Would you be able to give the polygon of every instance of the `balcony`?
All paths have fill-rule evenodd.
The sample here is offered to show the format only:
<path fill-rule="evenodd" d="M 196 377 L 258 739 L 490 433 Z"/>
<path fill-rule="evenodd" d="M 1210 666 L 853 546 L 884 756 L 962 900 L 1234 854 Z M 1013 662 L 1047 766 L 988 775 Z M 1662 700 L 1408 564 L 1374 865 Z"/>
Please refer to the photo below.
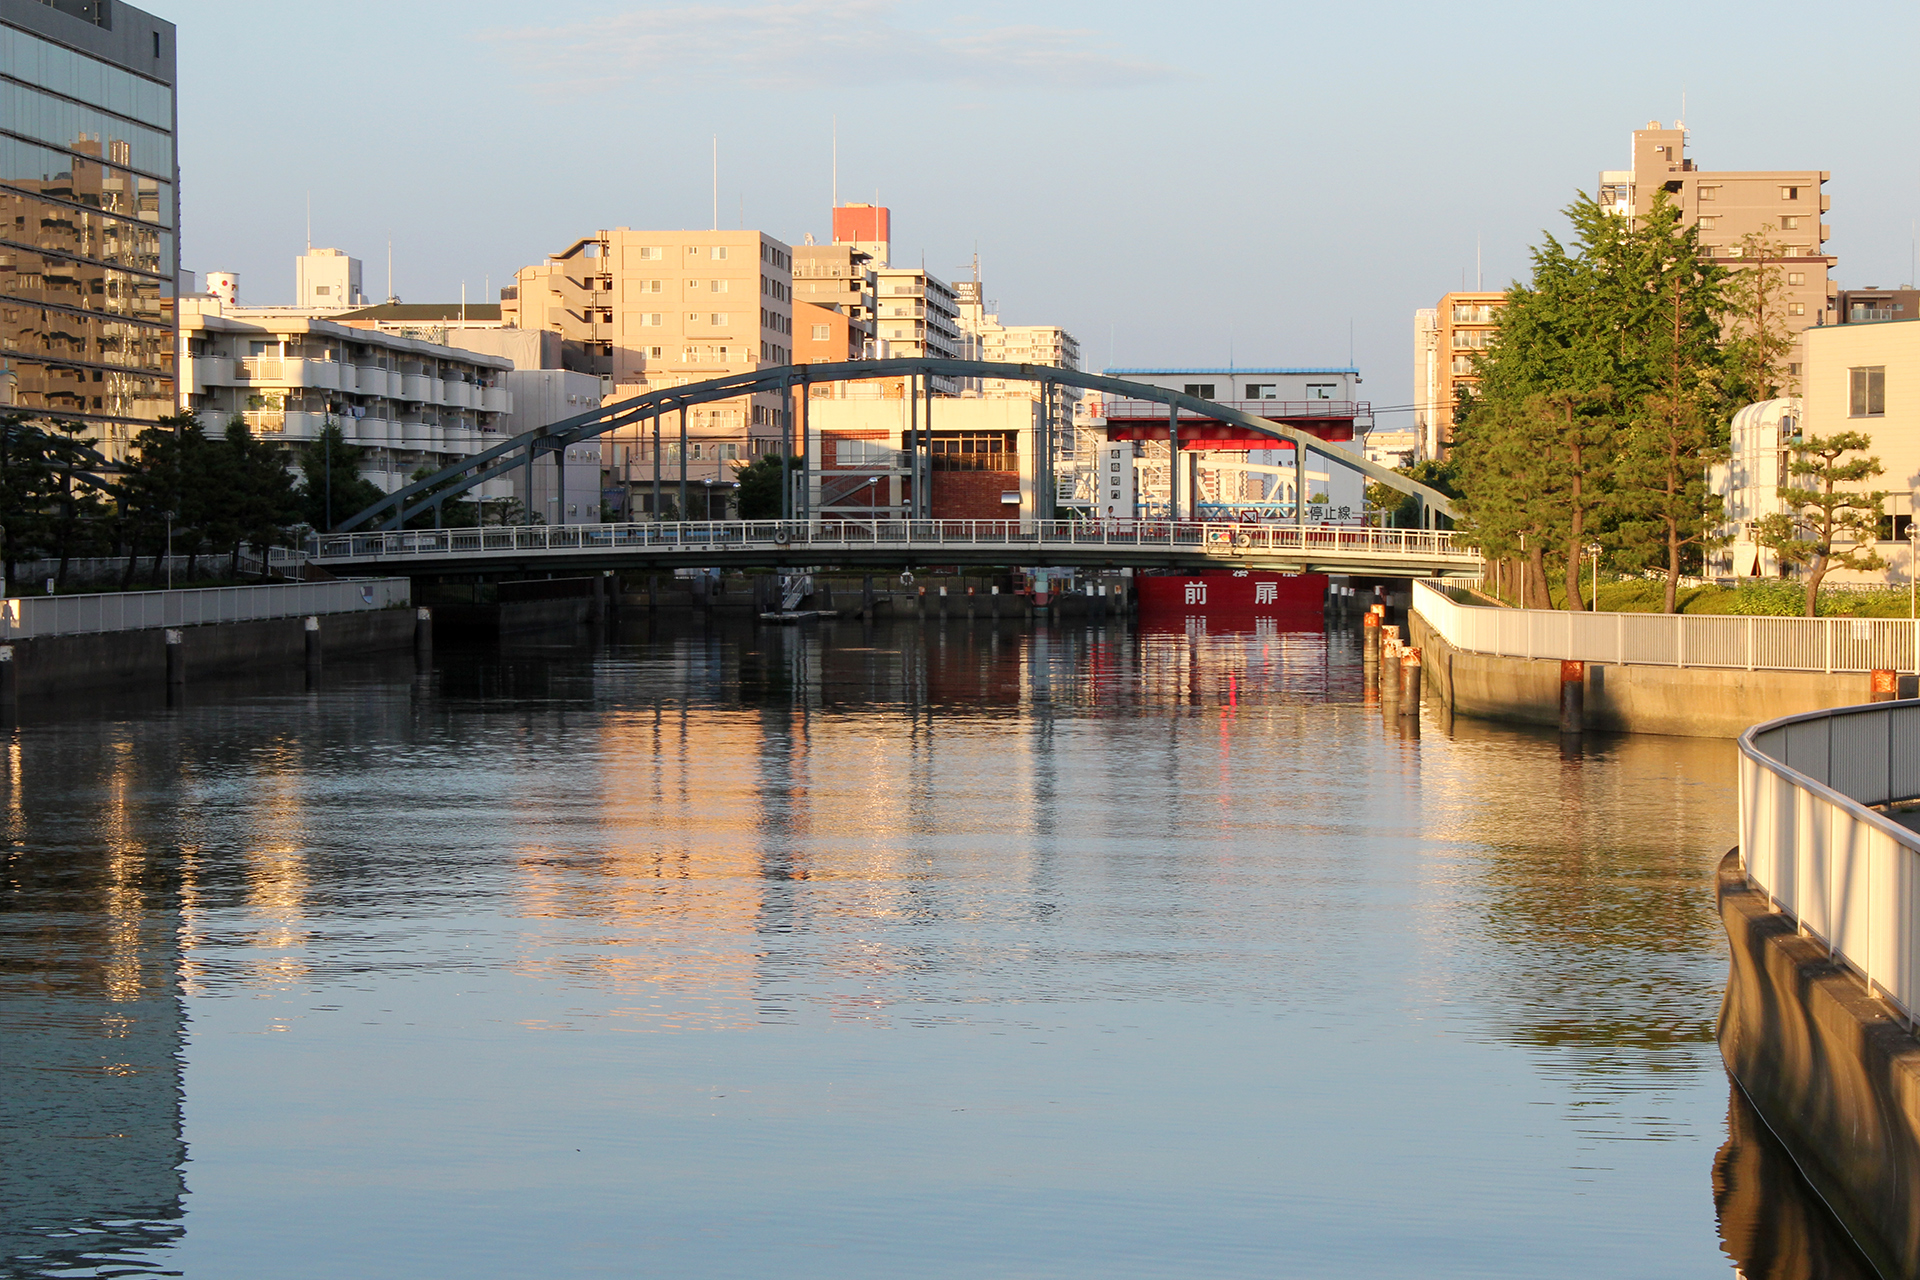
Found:
<path fill-rule="evenodd" d="M 263 384 L 293 387 L 309 387 L 331 390 L 341 389 L 343 370 L 348 370 L 347 377 L 351 379 L 350 367 L 331 361 L 260 356 L 246 358 L 238 362 L 237 380 L 256 385 Z"/>
<path fill-rule="evenodd" d="M 401 385 L 398 398 L 408 402 L 425 403 L 432 399 L 432 384 L 434 380 L 424 375 L 408 373 L 401 376 Z"/>
<path fill-rule="evenodd" d="M 512 400 L 510 392 L 505 387 L 482 387 L 482 400 L 478 407 L 487 413 L 512 413 Z"/>

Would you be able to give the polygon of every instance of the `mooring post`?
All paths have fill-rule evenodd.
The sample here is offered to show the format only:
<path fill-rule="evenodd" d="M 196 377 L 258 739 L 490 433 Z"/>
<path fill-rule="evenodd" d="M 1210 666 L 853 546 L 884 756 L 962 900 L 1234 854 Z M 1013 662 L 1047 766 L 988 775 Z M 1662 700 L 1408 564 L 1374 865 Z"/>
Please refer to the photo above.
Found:
<path fill-rule="evenodd" d="M 1408 648 L 1401 658 L 1402 697 L 1399 714 L 1418 716 L 1420 709 L 1423 673 L 1421 651 L 1417 648 Z"/>
<path fill-rule="evenodd" d="M 1874 669 L 1870 672 L 1869 691 L 1869 702 L 1882 702 L 1896 700 L 1898 691 L 1898 673 L 1890 669 Z"/>
<path fill-rule="evenodd" d="M 863 575 L 862 590 L 862 617 L 867 620 L 871 620 L 874 613 L 874 589 L 873 578 L 871 574 Z"/>
<path fill-rule="evenodd" d="M 433 642 L 433 626 L 431 609 L 426 607 L 416 607 L 413 642 L 416 660 L 420 662 L 430 662 Z"/>
<path fill-rule="evenodd" d="M 320 624 L 317 616 L 309 615 L 303 621 L 304 636 L 305 664 L 309 671 L 317 670 L 321 666 L 322 654 Z"/>
<path fill-rule="evenodd" d="M 184 657 L 184 635 L 182 629 L 165 629 L 164 635 L 166 658 L 166 683 L 171 686 L 184 686 L 186 675 Z"/>
<path fill-rule="evenodd" d="M 1560 669 L 1559 722 L 1562 734 L 1579 734 L 1584 732 L 1584 694 L 1585 662 L 1576 660 L 1563 660 Z"/>
<path fill-rule="evenodd" d="M 0 645 L 0 705 L 11 706 L 17 704 L 18 692 L 17 668 L 14 647 L 10 645 Z"/>
<path fill-rule="evenodd" d="M 1363 667 L 1374 673 L 1372 678 L 1377 678 L 1377 669 L 1380 657 L 1381 627 L 1381 615 L 1376 606 L 1370 608 L 1363 618 Z"/>

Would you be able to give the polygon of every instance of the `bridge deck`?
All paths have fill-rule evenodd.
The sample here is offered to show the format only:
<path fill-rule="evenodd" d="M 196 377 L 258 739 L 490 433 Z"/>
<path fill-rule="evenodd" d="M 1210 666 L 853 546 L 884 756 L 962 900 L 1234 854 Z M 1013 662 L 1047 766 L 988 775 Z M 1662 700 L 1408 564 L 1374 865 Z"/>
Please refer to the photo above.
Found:
<path fill-rule="evenodd" d="M 425 574 L 500 573 L 606 568 L 805 565 L 896 569 L 932 565 L 1056 565 L 1184 569 L 1223 567 L 1390 576 L 1439 576 L 1480 572 L 1481 560 L 1446 532 L 1300 525 L 1125 520 L 1112 522 L 829 520 L 809 522 L 747 521 L 492 527 L 325 535 L 309 539 L 310 563 L 333 571 Z"/>

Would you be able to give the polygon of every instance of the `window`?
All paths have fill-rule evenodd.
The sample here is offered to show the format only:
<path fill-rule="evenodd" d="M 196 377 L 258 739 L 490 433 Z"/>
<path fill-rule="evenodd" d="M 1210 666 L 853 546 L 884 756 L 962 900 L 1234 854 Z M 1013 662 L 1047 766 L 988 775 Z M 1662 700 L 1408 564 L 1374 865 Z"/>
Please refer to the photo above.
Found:
<path fill-rule="evenodd" d="M 664 317 L 662 313 L 643 313 L 640 322 L 643 327 L 662 327 Z"/>
<path fill-rule="evenodd" d="M 1700 216 L 1697 220 L 1697 225 L 1702 229 L 1713 229 L 1717 227 L 1718 220 L 1718 216 Z"/>
<path fill-rule="evenodd" d="M 1806 273 L 1802 272 L 1789 272 L 1787 275 L 1787 284 L 1790 286 L 1804 286 L 1806 283 Z"/>
<path fill-rule="evenodd" d="M 1338 384 L 1316 383 L 1308 383 L 1306 389 L 1306 395 L 1308 400 L 1334 400 Z"/>
<path fill-rule="evenodd" d="M 812 341 L 828 341 L 831 336 L 831 326 L 826 324 L 818 324 L 811 326 Z"/>
<path fill-rule="evenodd" d="M 1908 540 L 1912 517 L 1908 515 L 1882 515 L 1879 520 L 1878 541 L 1904 542 Z"/>
<path fill-rule="evenodd" d="M 1806 313 L 1806 308 L 1804 302 L 1790 302 L 1787 309 L 1790 316 L 1804 316 Z"/>
<path fill-rule="evenodd" d="M 653 346 L 646 349 L 647 354 L 649 358 L 659 359 L 664 357 L 664 349 L 660 346 Z"/>
<path fill-rule="evenodd" d="M 700 313 L 687 313 L 686 318 L 687 323 L 692 324 L 697 324 L 700 320 Z"/>
<path fill-rule="evenodd" d="M 728 281 L 715 279 L 710 282 L 710 291 L 714 293 L 723 293 L 728 291 Z"/>
<path fill-rule="evenodd" d="M 1697 189 L 1697 197 L 1700 202 L 1716 201 L 1718 197 L 1719 187 L 1703 185 Z"/>
<path fill-rule="evenodd" d="M 1780 221 L 1780 226 L 1782 230 L 1795 230 L 1799 229 L 1801 222 L 1801 218 L 1797 216 L 1783 216 Z"/>
<path fill-rule="evenodd" d="M 638 259 L 643 260 L 660 260 L 664 256 L 661 247 L 638 247 Z"/>
<path fill-rule="evenodd" d="M 729 313 L 710 313 L 709 323 L 714 326 L 726 326 L 729 322 Z"/>
<path fill-rule="evenodd" d="M 1800 188 L 1797 186 L 1781 186 L 1779 190 L 1781 200 L 1797 200 L 1799 197 Z"/>
<path fill-rule="evenodd" d="M 1271 400 L 1278 399 L 1278 385 L 1267 383 L 1251 383 L 1246 385 L 1245 398 L 1249 400 Z"/>
<path fill-rule="evenodd" d="M 957 432 L 949 434 L 936 434 L 930 443 L 934 471 L 1012 471 L 1018 469 L 1015 432 Z"/>
<path fill-rule="evenodd" d="M 1800 362 L 1789 362 L 1788 367 L 1788 373 L 1790 377 L 1801 377 L 1802 367 Z"/>
<path fill-rule="evenodd" d="M 1212 400 L 1215 395 L 1215 384 L 1185 384 L 1183 388 L 1184 394 L 1198 398 Z"/>
<path fill-rule="evenodd" d="M 1884 414 L 1884 366 L 1858 367 L 1850 369 L 1850 416 L 1880 416 Z"/>
<path fill-rule="evenodd" d="M 728 248 L 725 246 L 714 246 L 711 251 L 711 256 L 712 260 L 720 261 L 728 259 Z"/>

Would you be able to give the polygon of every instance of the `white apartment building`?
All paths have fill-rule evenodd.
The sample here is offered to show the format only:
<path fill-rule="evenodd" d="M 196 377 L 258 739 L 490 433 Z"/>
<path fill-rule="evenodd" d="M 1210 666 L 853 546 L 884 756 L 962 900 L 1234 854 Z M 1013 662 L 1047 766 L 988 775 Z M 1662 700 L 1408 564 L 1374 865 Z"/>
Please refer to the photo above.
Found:
<path fill-rule="evenodd" d="M 182 407 L 197 411 L 210 432 L 218 432 L 233 415 L 242 417 L 256 436 L 294 449 L 316 439 L 329 421 L 338 423 L 347 442 L 367 449 L 362 470 L 366 478 L 390 493 L 423 466 L 434 471 L 501 441 L 514 427 L 507 359 L 346 326 L 293 311 L 278 314 L 256 307 L 231 316 L 218 298 L 202 295 L 181 299 L 179 364 Z M 514 492 L 508 479 L 489 481 L 481 497 L 507 497 Z"/>
<path fill-rule="evenodd" d="M 1834 570 L 1827 582 L 1910 583 L 1916 570 L 1909 535 L 1920 496 L 1920 320 L 1817 326 L 1802 333 L 1806 359 L 1803 394 L 1742 407 L 1732 420 L 1730 460 L 1708 469 L 1709 488 L 1723 497 L 1725 522 L 1719 531 L 1730 543 L 1708 557 L 1708 572 L 1717 576 L 1776 576 L 1781 570 L 1775 554 L 1756 544 L 1755 527 L 1761 519 L 1785 510 L 1777 491 L 1782 484 L 1810 485 L 1789 475 L 1790 444 L 1805 436 L 1829 437 L 1844 431 L 1857 431 L 1870 438 L 1869 454 L 1879 459 L 1884 473 L 1852 487 L 1887 492 L 1876 550 L 1888 565 L 1882 570 L 1863 572 Z"/>
<path fill-rule="evenodd" d="M 969 358 L 970 343 L 960 324 L 956 289 L 921 268 L 878 267 L 875 271 L 875 337 L 884 343 L 893 358 L 934 357 L 948 359 Z M 942 376 L 930 379 L 936 392 L 956 396 L 964 389 L 961 380 Z"/>
<path fill-rule="evenodd" d="M 318 311 L 341 311 L 367 306 L 367 300 L 362 290 L 362 262 L 337 248 L 309 249 L 295 260 L 296 283 L 295 306 L 299 310 Z"/>

